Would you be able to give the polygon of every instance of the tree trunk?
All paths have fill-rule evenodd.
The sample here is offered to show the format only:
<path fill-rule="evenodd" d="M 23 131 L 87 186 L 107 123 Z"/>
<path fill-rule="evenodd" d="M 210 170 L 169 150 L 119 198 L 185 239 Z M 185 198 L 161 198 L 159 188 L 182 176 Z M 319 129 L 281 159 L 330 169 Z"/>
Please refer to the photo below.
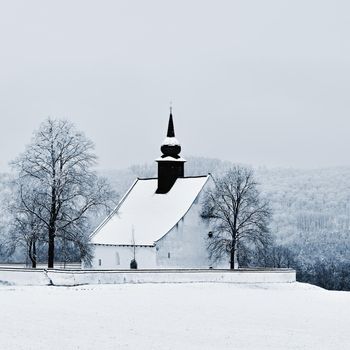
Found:
<path fill-rule="evenodd" d="M 57 216 L 56 209 L 56 179 L 55 181 L 56 174 L 55 169 L 55 165 L 53 162 L 53 172 L 52 176 L 53 180 L 53 185 L 51 191 L 51 204 L 50 219 L 48 233 L 48 268 L 53 268 L 54 266 L 54 247 L 55 243 L 56 225 L 55 226 Z M 51 150 L 51 154 L 55 154 L 53 150 Z"/>
<path fill-rule="evenodd" d="M 237 269 L 239 268 L 239 266 L 237 254 L 237 249 L 235 250 L 234 259 L 234 268 Z"/>
<path fill-rule="evenodd" d="M 36 244 L 35 239 L 32 244 L 32 255 L 31 259 L 32 263 L 32 268 L 36 268 L 37 267 L 37 263 L 36 248 Z"/>
<path fill-rule="evenodd" d="M 230 269 L 238 269 L 239 265 L 238 266 L 237 251 L 237 243 L 234 242 L 230 254 Z"/>
<path fill-rule="evenodd" d="M 32 266 L 32 268 L 36 268 L 37 263 L 36 260 L 36 247 L 35 240 L 30 240 L 28 244 L 28 256 L 31 262 Z M 26 265 L 27 267 L 27 264 Z"/>
<path fill-rule="evenodd" d="M 234 255 L 235 255 L 234 249 L 232 249 L 230 255 L 230 269 L 233 269 L 231 270 L 235 269 L 234 259 Z"/>
<path fill-rule="evenodd" d="M 53 268 L 54 266 L 54 249 L 55 229 L 51 227 L 49 229 L 48 252 L 48 268 Z"/>

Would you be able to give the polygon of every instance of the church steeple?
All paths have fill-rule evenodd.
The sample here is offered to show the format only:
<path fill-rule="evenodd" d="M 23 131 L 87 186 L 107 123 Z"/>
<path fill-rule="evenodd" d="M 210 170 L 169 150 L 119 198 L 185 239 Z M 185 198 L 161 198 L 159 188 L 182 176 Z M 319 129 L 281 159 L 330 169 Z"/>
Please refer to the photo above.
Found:
<path fill-rule="evenodd" d="M 168 125 L 167 136 L 163 142 L 161 146 L 161 152 L 163 153 L 162 158 L 168 157 L 172 157 L 176 159 L 180 158 L 179 154 L 181 151 L 181 147 L 179 142 L 175 137 L 174 124 L 173 122 L 172 109 L 170 109 L 170 113 Z"/>
<path fill-rule="evenodd" d="M 177 178 L 184 177 L 184 166 L 185 160 L 179 155 L 181 151 L 181 146 L 179 142 L 175 137 L 174 125 L 172 113 L 172 109 L 170 106 L 170 113 L 168 125 L 167 136 L 163 142 L 161 146 L 162 156 L 156 160 L 158 164 L 158 184 L 157 193 L 166 193 L 170 191 L 175 182 Z"/>

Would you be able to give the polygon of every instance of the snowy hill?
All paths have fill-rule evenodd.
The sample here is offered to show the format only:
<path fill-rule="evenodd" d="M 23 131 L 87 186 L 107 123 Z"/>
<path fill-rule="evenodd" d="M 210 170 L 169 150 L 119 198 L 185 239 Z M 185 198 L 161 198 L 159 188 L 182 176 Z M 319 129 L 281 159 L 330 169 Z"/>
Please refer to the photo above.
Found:
<path fill-rule="evenodd" d="M 350 292 L 332 292 L 303 283 L 258 285 L 218 284 L 203 284 L 134 284 L 69 287 L 0 287 L 0 303 L 3 323 L 0 328 L 2 349 L 12 350 L 17 349 L 36 350 L 87 349 L 162 349 L 221 349 L 252 349 L 348 349 L 350 345 Z"/>

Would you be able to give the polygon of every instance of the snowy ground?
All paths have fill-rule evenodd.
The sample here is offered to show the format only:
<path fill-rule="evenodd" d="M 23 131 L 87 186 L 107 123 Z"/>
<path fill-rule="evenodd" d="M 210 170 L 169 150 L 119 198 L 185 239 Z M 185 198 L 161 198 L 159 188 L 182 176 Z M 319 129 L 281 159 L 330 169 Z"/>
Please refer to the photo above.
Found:
<path fill-rule="evenodd" d="M 0 348 L 5 350 L 80 349 L 251 349 L 350 349 L 350 292 L 331 292 L 305 284 L 295 283 L 289 284 L 252 285 L 218 284 L 135 284 L 70 287 L 22 287 L 0 286 Z"/>

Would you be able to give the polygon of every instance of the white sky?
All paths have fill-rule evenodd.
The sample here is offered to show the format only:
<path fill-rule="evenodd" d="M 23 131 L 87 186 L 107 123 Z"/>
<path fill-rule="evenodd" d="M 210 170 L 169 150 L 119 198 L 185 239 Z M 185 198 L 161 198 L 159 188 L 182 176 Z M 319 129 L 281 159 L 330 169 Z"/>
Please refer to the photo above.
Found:
<path fill-rule="evenodd" d="M 23 150 L 33 131 L 48 116 L 70 119 L 95 142 L 101 166 L 105 168 L 120 168 L 135 163 L 151 161 L 160 155 L 159 146 L 166 133 L 169 101 L 173 101 L 176 135 L 183 147 L 183 154 L 214 157 L 256 165 L 308 167 L 350 165 L 349 149 L 350 103 L 350 3 L 346 1 L 271 0 L 189 1 L 89 1 L 85 0 L 35 1 L 0 1 L 0 171 L 6 170 L 7 163 Z"/>

